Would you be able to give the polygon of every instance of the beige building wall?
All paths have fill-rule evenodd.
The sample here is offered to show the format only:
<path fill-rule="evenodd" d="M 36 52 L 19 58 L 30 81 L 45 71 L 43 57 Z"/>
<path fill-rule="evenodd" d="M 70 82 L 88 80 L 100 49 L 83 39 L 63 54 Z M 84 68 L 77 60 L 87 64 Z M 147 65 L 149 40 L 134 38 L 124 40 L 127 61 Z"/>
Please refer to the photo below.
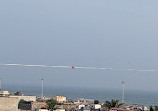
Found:
<path fill-rule="evenodd" d="M 4 97 L 0 97 L 0 111 L 18 111 L 18 101 L 19 103 L 18 98 Z"/>
<path fill-rule="evenodd" d="M 34 101 L 32 102 L 36 101 L 36 96 L 14 96 L 16 95 L 12 96 L 12 95 L 8 97 L 17 98 L 18 98 L 19 101 L 22 99 L 26 101 Z"/>
<path fill-rule="evenodd" d="M 66 97 L 60 96 L 56 96 L 57 102 L 62 103 L 66 101 Z"/>
<path fill-rule="evenodd" d="M 46 103 L 44 102 L 32 102 L 32 111 L 38 111 L 41 107 L 45 107 L 46 105 Z"/>
<path fill-rule="evenodd" d="M 65 109 L 67 111 L 71 111 L 69 110 L 73 108 L 74 110 L 76 106 L 75 104 L 74 104 L 64 104 L 60 106 L 61 109 Z"/>

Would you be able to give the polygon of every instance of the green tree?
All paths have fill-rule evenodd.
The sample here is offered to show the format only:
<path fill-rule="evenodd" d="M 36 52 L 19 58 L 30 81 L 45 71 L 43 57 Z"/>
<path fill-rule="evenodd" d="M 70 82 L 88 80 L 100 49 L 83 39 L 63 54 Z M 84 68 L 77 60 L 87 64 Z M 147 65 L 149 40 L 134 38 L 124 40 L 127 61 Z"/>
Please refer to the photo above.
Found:
<path fill-rule="evenodd" d="M 153 107 L 151 105 L 150 107 L 150 111 L 154 111 Z"/>
<path fill-rule="evenodd" d="M 111 101 L 105 101 L 104 106 L 108 108 L 109 109 L 111 109 L 113 107 L 119 108 L 120 106 L 124 104 L 125 103 L 119 103 L 119 100 L 112 99 Z"/>
<path fill-rule="evenodd" d="M 155 111 L 158 111 L 158 106 L 155 106 Z"/>
<path fill-rule="evenodd" d="M 26 101 L 24 99 L 20 99 L 19 103 L 25 103 Z"/>
<path fill-rule="evenodd" d="M 56 110 L 55 105 L 57 105 L 57 101 L 52 98 L 53 99 L 46 100 L 46 102 L 48 110 L 53 111 L 55 108 Z"/>
<path fill-rule="evenodd" d="M 22 95 L 20 91 L 18 91 L 14 93 L 14 95 L 21 96 Z"/>

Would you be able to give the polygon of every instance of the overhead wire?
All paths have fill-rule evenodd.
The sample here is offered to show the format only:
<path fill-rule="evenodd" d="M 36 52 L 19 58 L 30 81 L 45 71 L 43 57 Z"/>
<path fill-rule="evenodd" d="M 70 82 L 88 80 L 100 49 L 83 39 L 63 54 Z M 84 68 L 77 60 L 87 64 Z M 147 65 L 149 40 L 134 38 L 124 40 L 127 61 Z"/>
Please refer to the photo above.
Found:
<path fill-rule="evenodd" d="M 97 70 L 113 70 L 122 71 L 120 70 L 125 71 L 134 71 L 149 72 L 157 72 L 158 70 L 144 69 L 132 69 L 126 68 L 128 69 L 124 68 L 112 68 L 100 67 L 102 68 L 94 67 L 86 67 L 72 66 L 63 66 L 49 65 L 40 65 L 26 64 L 12 64 L 4 63 L 0 63 L 0 66 L 16 66 L 31 67 L 40 67 L 55 68 L 67 68 L 78 69 L 82 69 Z"/>

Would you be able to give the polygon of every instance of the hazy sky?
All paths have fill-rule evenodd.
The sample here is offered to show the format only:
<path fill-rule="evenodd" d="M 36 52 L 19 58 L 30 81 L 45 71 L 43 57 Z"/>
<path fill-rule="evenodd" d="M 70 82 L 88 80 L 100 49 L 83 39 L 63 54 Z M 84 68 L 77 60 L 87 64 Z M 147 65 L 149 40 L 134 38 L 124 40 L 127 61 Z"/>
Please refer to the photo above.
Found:
<path fill-rule="evenodd" d="M 92 67 L 126 68 L 149 69 L 154 69 L 158 70 L 158 13 L 158 1 L 156 0 L 148 1 L 150 0 L 9 0 L 0 0 L 0 63 L 38 64 L 51 65 L 87 66 Z M 30 85 L 32 84 L 36 85 L 41 83 L 40 78 L 45 78 L 45 84 L 53 86 L 76 87 L 105 88 L 121 88 L 121 82 L 123 79 L 126 83 L 126 88 L 131 89 L 137 89 L 158 90 L 158 87 L 155 87 L 155 84 L 158 84 L 158 72 L 148 72 L 126 71 L 95 70 L 76 69 L 72 70 L 73 69 L 47 68 L 15 67 L 0 66 L 0 77 L 3 78 L 3 84 L 19 84 Z"/>

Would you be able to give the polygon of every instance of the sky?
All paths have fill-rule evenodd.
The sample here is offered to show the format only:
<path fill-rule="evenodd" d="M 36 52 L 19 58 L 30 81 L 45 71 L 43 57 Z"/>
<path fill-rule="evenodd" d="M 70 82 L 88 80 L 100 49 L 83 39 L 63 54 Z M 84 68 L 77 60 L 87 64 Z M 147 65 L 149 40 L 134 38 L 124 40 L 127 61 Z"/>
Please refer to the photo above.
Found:
<path fill-rule="evenodd" d="M 13 0 L 15 1 L 2 0 L 0 3 L 0 63 L 34 64 L 69 66 L 97 67 L 120 68 L 153 69 L 158 70 L 158 30 L 157 32 L 158 22 L 157 8 L 158 1 L 154 0 L 150 1 L 146 0 L 73 0 Z M 122 80 L 126 81 L 125 86 L 127 89 L 146 90 L 154 90 L 158 91 L 158 88 L 154 86 L 158 83 L 157 79 L 158 77 L 158 72 L 123 71 L 105 70 L 72 69 L 56 68 L 27 67 L 9 66 L 0 66 L 0 76 L 2 79 L 2 84 L 29 85 L 27 86 L 36 85 L 40 85 L 41 81 L 40 79 L 44 77 L 46 86 L 59 87 L 71 87 L 100 88 L 105 89 L 109 88 L 114 89 L 120 89 Z"/>

